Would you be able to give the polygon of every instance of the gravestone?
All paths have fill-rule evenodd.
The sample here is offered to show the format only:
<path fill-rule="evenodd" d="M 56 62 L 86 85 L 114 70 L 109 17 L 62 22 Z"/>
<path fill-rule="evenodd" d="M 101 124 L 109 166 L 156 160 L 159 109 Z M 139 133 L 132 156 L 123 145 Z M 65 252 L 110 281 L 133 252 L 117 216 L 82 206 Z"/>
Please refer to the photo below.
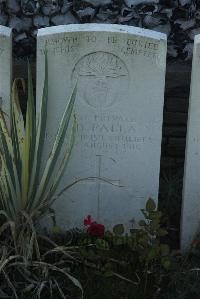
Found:
<path fill-rule="evenodd" d="M 83 181 L 66 192 L 54 205 L 59 226 L 69 228 L 82 225 L 84 217 L 91 215 L 97 221 L 105 224 L 108 229 L 118 223 L 123 223 L 127 229 L 133 226 L 142 216 L 140 209 L 144 208 L 146 200 L 151 196 L 157 203 L 159 177 L 163 107 L 166 55 L 166 38 L 163 34 L 133 27 L 114 25 L 84 24 L 53 27 L 39 30 L 37 40 L 37 106 L 40 102 L 43 87 L 41 83 L 44 79 L 44 54 L 46 49 L 48 54 L 49 82 L 49 96 L 47 128 L 45 144 L 45 158 L 47 158 L 66 104 L 66 100 L 73 85 L 77 81 L 77 94 L 75 102 L 75 111 L 78 125 L 77 126 L 76 139 L 71 158 L 60 185 L 59 189 L 78 179 L 91 177 L 96 178 Z"/>
<path fill-rule="evenodd" d="M 1 107 L 6 114 L 9 115 L 10 111 L 10 101 L 11 81 L 11 77 L 12 57 L 12 38 L 11 29 L 3 26 L 0 26 L 0 99 L 0 103 Z"/>
<path fill-rule="evenodd" d="M 185 158 L 185 166 L 183 188 L 182 218 L 181 233 L 181 247 L 183 251 L 188 250 L 195 235 L 200 228 L 200 183 L 199 179 L 200 167 L 200 83 L 199 85 L 200 77 L 200 35 L 195 36 L 194 46 L 192 72 L 190 92 L 189 110 L 188 115 L 187 136 Z"/>

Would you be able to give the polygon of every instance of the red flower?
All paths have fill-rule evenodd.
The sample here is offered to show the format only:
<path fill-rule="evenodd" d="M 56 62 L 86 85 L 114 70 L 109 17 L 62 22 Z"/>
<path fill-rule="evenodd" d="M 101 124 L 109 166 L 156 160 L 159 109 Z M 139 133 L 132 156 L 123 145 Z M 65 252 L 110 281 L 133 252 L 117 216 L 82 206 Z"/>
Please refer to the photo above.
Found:
<path fill-rule="evenodd" d="M 86 226 L 90 226 L 93 222 L 91 215 L 88 215 L 87 218 L 84 219 L 84 225 Z"/>
<path fill-rule="evenodd" d="M 104 225 L 96 223 L 97 222 L 94 222 L 88 227 L 87 232 L 88 234 L 93 237 L 99 237 L 99 238 L 103 237 L 105 232 L 105 229 Z"/>
<path fill-rule="evenodd" d="M 99 224 L 92 219 L 91 215 L 88 215 L 84 220 L 84 225 L 87 226 L 87 233 L 92 237 L 99 237 L 99 238 L 103 237 L 105 232 L 105 228 L 104 225 L 100 224 Z"/>

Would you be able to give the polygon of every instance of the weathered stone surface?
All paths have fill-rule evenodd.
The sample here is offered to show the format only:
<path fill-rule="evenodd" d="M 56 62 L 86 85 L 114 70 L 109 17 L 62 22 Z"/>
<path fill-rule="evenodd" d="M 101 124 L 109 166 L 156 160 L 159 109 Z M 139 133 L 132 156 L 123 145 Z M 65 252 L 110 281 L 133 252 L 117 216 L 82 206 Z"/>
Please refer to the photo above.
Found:
<path fill-rule="evenodd" d="M 84 17 L 88 17 L 92 18 L 94 15 L 96 11 L 94 8 L 88 7 L 87 8 L 77 11 L 77 16 L 78 14 L 79 18 L 83 19 Z"/>
<path fill-rule="evenodd" d="M 67 98 L 74 82 L 78 82 L 78 90 L 75 103 L 75 111 L 78 125 L 76 135 L 76 139 L 71 158 L 59 188 L 63 187 L 80 178 L 94 177 L 80 183 L 63 195 L 55 205 L 58 224 L 63 227 L 81 226 L 84 217 L 90 214 L 98 221 L 105 224 L 108 229 L 117 223 L 121 223 L 130 228 L 132 218 L 137 222 L 141 217 L 140 209 L 144 206 L 147 199 L 151 197 L 157 201 L 159 178 L 164 88 L 166 49 L 166 39 L 165 35 L 155 32 L 132 27 L 115 25 L 100 25 L 88 24 L 84 25 L 58 26 L 54 28 L 40 29 L 38 34 L 37 65 L 37 106 L 40 103 L 44 73 L 44 49 L 47 48 L 48 54 L 49 80 L 49 97 L 47 129 L 45 143 L 45 158 L 47 158 L 60 121 L 67 102 Z"/>
<path fill-rule="evenodd" d="M 69 12 L 67 12 L 67 13 L 63 15 L 64 14 L 60 14 L 55 16 L 51 18 L 51 22 L 55 25 L 65 25 L 69 24 L 78 23 L 77 19 Z"/>
<path fill-rule="evenodd" d="M 30 18 L 25 17 L 21 18 L 15 17 L 17 16 L 12 16 L 9 21 L 9 27 L 14 29 L 18 32 L 23 31 L 27 31 L 31 28 L 32 24 L 32 19 Z"/>
<path fill-rule="evenodd" d="M 112 0 L 84 0 L 84 2 L 91 4 L 95 7 L 106 5 L 113 3 L 112 2 Z"/>
<path fill-rule="evenodd" d="M 189 0 L 180 0 L 181 5 L 183 5 L 183 6 L 187 4 L 189 4 L 193 1 Z"/>
<path fill-rule="evenodd" d="M 130 7 L 130 8 L 135 6 L 139 4 L 150 4 L 159 3 L 159 0 L 126 0 L 124 1 L 127 6 Z"/>
<path fill-rule="evenodd" d="M 20 10 L 20 5 L 18 0 L 7 0 L 6 3 L 8 11 L 13 14 L 17 14 Z"/>
<path fill-rule="evenodd" d="M 11 77 L 12 53 L 12 48 L 11 31 L 8 27 L 0 26 L 0 103 L 1 107 L 7 116 L 8 117 L 10 113 L 10 101 L 11 81 Z"/>
<path fill-rule="evenodd" d="M 34 15 L 38 12 L 39 8 L 37 4 L 37 1 L 29 0 L 21 0 L 21 7 L 24 14 L 30 16 Z"/>
<path fill-rule="evenodd" d="M 60 8 L 56 2 L 56 4 L 52 3 L 48 3 L 43 5 L 41 9 L 43 14 L 47 16 L 50 16 L 54 14 L 59 12 L 60 10 Z"/>
<path fill-rule="evenodd" d="M 182 218 L 181 237 L 181 246 L 184 251 L 188 249 L 195 235 L 199 229 L 200 219 L 200 185 L 199 181 L 200 165 L 200 103 L 199 99 L 200 97 L 200 86 L 199 82 L 200 70 L 200 34 L 195 39 L 193 60 L 192 77 L 191 86 L 190 101 L 188 121 L 187 138 L 186 154 L 185 167 L 184 182 L 183 201 Z"/>
<path fill-rule="evenodd" d="M 33 22 L 35 27 L 39 28 L 44 27 L 48 27 L 49 25 L 49 17 L 45 16 L 40 16 L 38 15 L 34 17 Z"/>
<path fill-rule="evenodd" d="M 67 0 L 63 0 L 63 4 L 61 8 L 61 13 L 64 14 L 69 11 L 69 10 L 72 6 L 72 2 L 71 2 Z"/>
<path fill-rule="evenodd" d="M 8 16 L 3 13 L 0 13 L 0 25 L 6 25 L 8 20 Z"/>

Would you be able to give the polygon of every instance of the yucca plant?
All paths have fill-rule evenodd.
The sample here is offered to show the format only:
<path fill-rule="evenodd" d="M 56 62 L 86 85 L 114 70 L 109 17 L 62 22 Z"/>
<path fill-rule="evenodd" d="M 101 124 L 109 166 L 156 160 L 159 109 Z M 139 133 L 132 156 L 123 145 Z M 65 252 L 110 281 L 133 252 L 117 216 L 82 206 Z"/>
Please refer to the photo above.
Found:
<path fill-rule="evenodd" d="M 54 201 L 57 197 L 56 192 L 61 178 L 71 154 L 75 137 L 76 124 L 75 115 L 73 118 L 73 126 L 70 125 L 71 121 L 76 94 L 76 84 L 73 88 L 56 135 L 55 140 L 43 171 L 43 173 L 40 168 L 43 147 L 45 138 L 47 114 L 48 92 L 48 73 L 47 54 L 45 60 L 45 76 L 42 100 L 38 118 L 36 118 L 32 78 L 31 73 L 30 66 L 28 66 L 28 94 L 26 116 L 24 120 L 20 107 L 18 91 L 18 83 L 20 82 L 25 90 L 25 84 L 23 79 L 16 79 L 13 84 L 12 91 L 10 124 L 7 125 L 3 111 L 0 111 L 0 132 L 2 148 L 0 154 L 0 217 L 4 220 L 0 228 L 0 278 L 2 274 L 5 281 L 5 290 L 10 289 L 13 297 L 18 299 L 16 281 L 12 283 L 13 271 L 17 265 L 19 273 L 16 275 L 20 279 L 21 275 L 27 279 L 39 295 L 33 298 L 39 298 L 49 279 L 49 292 L 53 296 L 52 287 L 57 289 L 58 293 L 64 298 L 64 292 L 56 279 L 47 278 L 49 272 L 56 272 L 66 277 L 72 281 L 75 286 L 82 290 L 80 283 L 65 269 L 71 268 L 67 266 L 66 258 L 71 262 L 75 260 L 75 254 L 66 248 L 57 247 L 53 242 L 42 236 L 36 231 L 36 226 L 39 221 L 48 211 Z M 66 133 L 70 126 L 71 134 L 68 146 L 65 150 L 62 160 L 56 174 L 55 170 Z M 53 266 L 47 257 L 55 253 L 58 257 L 58 252 L 65 257 L 65 267 L 55 260 Z M 46 243 L 49 251 L 41 250 L 40 243 L 42 239 L 43 248 Z M 40 275 L 45 276 L 45 284 Z M 31 278 L 26 277 L 28 272 Z M 34 273 L 34 278 L 29 273 Z M 27 285 L 23 287 L 26 289 Z"/>
<path fill-rule="evenodd" d="M 36 125 L 36 118 L 31 74 L 29 66 L 28 77 L 28 95 L 26 117 L 25 125 L 23 117 L 20 107 L 18 93 L 17 84 L 20 80 L 24 88 L 24 81 L 21 79 L 16 79 L 13 84 L 12 93 L 11 116 L 11 130 L 10 134 L 5 120 L 3 112 L 0 110 L 0 129 L 3 149 L 0 155 L 1 161 L 0 193 L 1 195 L 0 201 L 2 207 L 6 212 L 10 219 L 15 220 L 19 211 L 24 210 L 29 215 L 33 216 L 35 210 L 39 210 L 43 213 L 44 209 L 52 203 L 57 188 L 66 165 L 69 159 L 73 144 L 75 133 L 75 119 L 73 126 L 71 139 L 59 169 L 57 175 L 53 172 L 59 156 L 70 120 L 72 114 L 76 91 L 76 86 L 73 90 L 59 127 L 57 133 L 54 143 L 43 173 L 40 179 L 40 166 L 41 162 L 43 145 L 45 137 L 47 113 L 48 89 L 47 63 L 46 61 L 45 74 L 45 78 L 43 94 L 40 111 Z M 49 181 L 54 178 L 53 182 L 49 185 Z"/>

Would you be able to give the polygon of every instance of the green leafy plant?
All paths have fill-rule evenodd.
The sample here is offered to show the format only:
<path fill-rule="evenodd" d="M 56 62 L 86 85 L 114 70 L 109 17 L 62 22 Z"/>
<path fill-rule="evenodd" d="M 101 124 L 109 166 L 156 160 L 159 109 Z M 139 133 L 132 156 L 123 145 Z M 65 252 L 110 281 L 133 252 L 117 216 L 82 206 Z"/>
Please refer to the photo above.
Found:
<path fill-rule="evenodd" d="M 56 137 L 42 174 L 40 167 L 45 136 L 46 128 L 48 93 L 48 75 L 47 54 L 45 60 L 45 78 L 41 105 L 37 121 L 35 110 L 32 79 L 29 65 L 28 70 L 28 94 L 26 116 L 26 121 L 24 121 L 20 106 L 17 86 L 20 82 L 25 90 L 25 84 L 23 79 L 16 79 L 13 84 L 11 106 L 11 120 L 8 127 L 2 110 L 0 113 L 0 130 L 2 146 L 2 150 L 0 154 L 1 167 L 0 174 L 0 213 L 2 224 L 0 228 L 0 241 L 1 245 L 0 254 L 0 274 L 5 285 L 5 289 L 15 298 L 19 298 L 17 291 L 19 282 L 22 276 L 33 283 L 33 287 L 39 299 L 49 280 L 49 296 L 53 298 L 53 289 L 57 290 L 59 294 L 63 296 L 63 292 L 58 280 L 54 279 L 52 281 L 46 273 L 55 272 L 68 278 L 77 287 L 83 292 L 79 281 L 70 274 L 70 268 L 66 262 L 66 256 L 71 265 L 76 260 L 72 251 L 65 247 L 59 248 L 52 242 L 37 232 L 36 227 L 41 218 L 48 213 L 50 207 L 60 194 L 72 186 L 73 184 L 67 186 L 56 195 L 57 188 L 70 156 L 74 144 L 76 125 L 76 121 L 74 117 L 69 145 L 66 149 L 56 175 L 54 172 L 61 150 L 66 133 L 70 125 L 76 94 L 76 84 L 73 88 L 57 132 Z M 60 254 L 65 256 L 65 264 L 53 262 L 53 265 L 47 257 L 51 251 L 51 256 Z M 19 267 L 17 271 L 11 271 L 15 266 Z"/>
<path fill-rule="evenodd" d="M 66 150 L 65 154 L 58 171 L 55 176 L 54 169 L 57 162 L 63 143 L 70 120 L 75 99 L 76 89 L 74 87 L 56 135 L 55 140 L 45 167 L 42 176 L 40 176 L 40 167 L 42 156 L 42 151 L 45 138 L 47 112 L 48 90 L 47 63 L 46 61 L 45 79 L 40 111 L 36 125 L 36 121 L 32 82 L 31 76 L 29 67 L 28 91 L 28 95 L 26 117 L 26 124 L 24 124 L 23 116 L 20 107 L 17 86 L 17 82 L 21 81 L 24 87 L 24 81 L 17 78 L 14 82 L 12 92 L 11 119 L 11 130 L 10 134 L 6 124 L 3 112 L 0 112 L 0 127 L 3 150 L 0 155 L 1 161 L 0 194 L 1 194 L 0 203 L 3 211 L 5 211 L 9 219 L 15 220 L 18 215 L 19 211 L 26 211 L 27 214 L 33 216 L 37 210 L 35 219 L 39 219 L 39 215 L 43 215 L 49 206 L 52 204 L 56 197 L 54 196 L 66 165 L 69 159 L 73 145 L 75 133 L 75 122 L 74 120 L 73 131 L 69 146 Z"/>
<path fill-rule="evenodd" d="M 125 230 L 123 224 L 118 224 L 113 227 L 112 231 L 105 231 L 104 235 L 97 232 L 95 236 L 91 235 L 87 229 L 85 234 L 81 232 L 77 239 L 78 250 L 82 258 L 84 265 L 89 276 L 98 277 L 105 283 L 105 279 L 110 279 L 110 281 L 115 281 L 116 286 L 122 282 L 124 290 L 123 298 L 153 298 L 154 293 L 159 292 L 160 286 L 166 273 L 170 270 L 172 261 L 171 252 L 169 246 L 161 241 L 167 235 L 167 231 L 163 228 L 162 219 L 163 215 L 157 208 L 155 202 L 150 198 L 146 203 L 145 208 L 141 210 L 144 219 L 139 221 L 139 226 L 137 226 L 128 233 Z M 88 226 L 94 224 L 91 215 L 84 219 L 84 224 Z M 102 292 L 98 298 L 105 296 Z M 106 285 L 109 287 L 109 281 Z M 88 289 L 86 292 L 91 293 Z"/>
<path fill-rule="evenodd" d="M 165 268 L 167 268 L 170 266 L 169 253 L 170 252 L 168 244 L 161 244 L 160 238 L 167 235 L 167 231 L 161 227 L 161 221 L 162 213 L 156 210 L 156 206 L 153 200 L 150 198 L 146 204 L 146 209 L 141 209 L 144 216 L 145 220 L 140 220 L 139 224 L 142 229 L 139 232 L 139 243 L 141 251 L 140 252 L 140 258 L 145 264 L 148 268 L 148 270 L 152 270 L 152 269 L 157 263 Z"/>

